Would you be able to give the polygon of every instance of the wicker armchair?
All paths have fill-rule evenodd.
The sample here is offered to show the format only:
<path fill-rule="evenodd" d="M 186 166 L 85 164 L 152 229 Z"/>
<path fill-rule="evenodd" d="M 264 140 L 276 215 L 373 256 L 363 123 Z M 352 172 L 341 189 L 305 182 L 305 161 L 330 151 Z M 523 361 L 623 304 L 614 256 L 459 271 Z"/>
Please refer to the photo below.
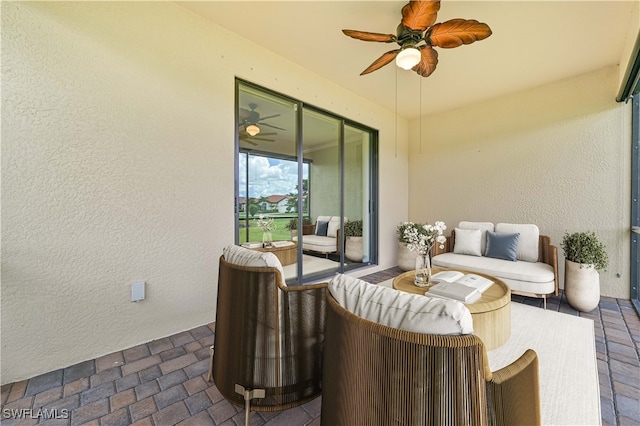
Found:
<path fill-rule="evenodd" d="M 537 357 L 534 351 L 528 350 L 515 362 L 492 374 L 489 367 L 486 350 L 481 340 L 476 335 L 431 335 L 405 331 L 368 321 L 346 310 L 327 292 L 327 318 L 321 424 L 326 425 L 483 425 L 540 424 L 540 412 Z"/>
<path fill-rule="evenodd" d="M 245 406 L 247 423 L 249 418 L 249 411 L 278 411 L 299 405 L 320 395 L 322 383 L 322 368 L 324 341 L 325 295 L 326 283 L 291 287 L 285 285 L 279 268 L 269 267 L 242 266 L 228 262 L 221 256 L 219 262 L 219 277 L 215 335 L 210 374 L 222 395 L 236 405 Z M 261 256 L 274 256 L 271 252 Z"/>

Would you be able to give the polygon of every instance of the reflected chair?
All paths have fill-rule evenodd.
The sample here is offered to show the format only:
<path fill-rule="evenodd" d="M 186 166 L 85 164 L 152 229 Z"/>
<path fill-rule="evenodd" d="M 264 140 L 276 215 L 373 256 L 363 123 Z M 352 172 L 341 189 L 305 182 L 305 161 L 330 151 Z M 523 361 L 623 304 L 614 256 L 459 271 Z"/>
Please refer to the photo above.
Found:
<path fill-rule="evenodd" d="M 277 411 L 297 406 L 317 397 L 321 393 L 325 319 L 325 297 L 326 283 L 288 287 L 284 282 L 280 263 L 273 253 L 264 253 L 230 245 L 219 259 L 219 275 L 215 335 L 211 364 L 210 374 L 222 395 L 233 403 L 245 408 L 245 422 L 249 421 L 250 411 Z"/>
<path fill-rule="evenodd" d="M 534 350 L 527 350 L 517 361 L 495 372 L 491 373 L 485 347 L 481 339 L 472 334 L 427 334 L 404 330 L 365 319 L 344 308 L 332 294 L 333 288 L 331 283 L 327 292 L 326 335 L 321 423 L 325 425 L 502 425 L 535 425 L 541 423 L 539 392 L 538 363 Z M 405 297 L 401 295 L 385 295 L 384 300 Z M 400 314 L 396 309 L 392 316 L 396 317 Z M 378 315 L 384 319 L 386 313 Z"/>

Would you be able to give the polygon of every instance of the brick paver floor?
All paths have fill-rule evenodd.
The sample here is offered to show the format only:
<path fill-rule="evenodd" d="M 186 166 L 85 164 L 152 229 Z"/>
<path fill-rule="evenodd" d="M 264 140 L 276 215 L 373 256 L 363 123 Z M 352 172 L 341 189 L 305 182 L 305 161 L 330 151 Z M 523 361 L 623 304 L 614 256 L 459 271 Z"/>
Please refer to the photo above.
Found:
<path fill-rule="evenodd" d="M 213 323 L 184 332 L 18 382 L 4 385 L 1 390 L 1 422 L 3 426 L 44 424 L 55 425 L 137 425 L 141 426 L 188 425 L 244 425 L 244 413 L 242 409 L 231 404 L 220 394 L 214 384 L 206 381 L 209 363 L 209 348 L 213 344 L 215 328 Z M 571 308 L 562 295 L 548 300 L 548 309 L 592 319 L 594 323 L 600 385 L 602 425 L 640 425 L 640 320 L 630 301 L 603 297 L 598 308 L 589 313 L 580 313 Z M 320 425 L 321 398 L 319 397 L 301 406 L 276 413 L 253 413 L 251 425 Z M 393 268 L 363 278 L 369 282 L 378 283 L 394 277 L 403 271 Z M 513 296 L 512 301 L 542 307 L 540 299 Z"/>

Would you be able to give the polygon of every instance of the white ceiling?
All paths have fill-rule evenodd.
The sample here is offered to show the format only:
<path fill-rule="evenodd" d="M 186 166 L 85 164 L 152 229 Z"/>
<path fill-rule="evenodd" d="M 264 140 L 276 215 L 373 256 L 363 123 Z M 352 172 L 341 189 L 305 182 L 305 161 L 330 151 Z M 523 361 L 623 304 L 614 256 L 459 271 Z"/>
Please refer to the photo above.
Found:
<path fill-rule="evenodd" d="M 439 64 L 431 77 L 423 78 L 411 71 L 400 70 L 392 63 L 366 76 L 359 76 L 360 72 L 383 53 L 396 48 L 396 44 L 363 42 L 344 36 L 340 30 L 350 29 L 393 34 L 401 18 L 400 10 L 407 1 L 218 1 L 179 2 L 182 6 L 264 47 L 373 102 L 393 111 L 397 108 L 398 114 L 408 118 L 449 109 L 519 91 L 619 63 L 634 5 L 634 1 L 473 1 L 443 0 L 437 22 L 457 18 L 474 19 L 488 24 L 494 33 L 488 39 L 453 49 L 439 49 Z"/>

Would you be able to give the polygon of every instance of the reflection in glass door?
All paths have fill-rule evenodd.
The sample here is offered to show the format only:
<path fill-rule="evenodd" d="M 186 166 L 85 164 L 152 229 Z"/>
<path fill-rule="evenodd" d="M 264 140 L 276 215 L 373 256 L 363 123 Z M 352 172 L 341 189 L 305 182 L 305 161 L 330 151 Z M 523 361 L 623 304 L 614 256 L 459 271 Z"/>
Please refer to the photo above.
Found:
<path fill-rule="evenodd" d="M 247 82 L 237 80 L 237 127 L 238 153 L 236 171 L 236 242 L 257 250 L 273 252 L 282 262 L 287 285 L 300 284 L 332 275 L 338 272 L 375 262 L 375 244 L 371 231 L 377 221 L 369 206 L 375 205 L 372 167 L 375 149 L 374 132 L 326 111 L 319 110 Z M 352 254 L 353 246 L 360 253 Z"/>

